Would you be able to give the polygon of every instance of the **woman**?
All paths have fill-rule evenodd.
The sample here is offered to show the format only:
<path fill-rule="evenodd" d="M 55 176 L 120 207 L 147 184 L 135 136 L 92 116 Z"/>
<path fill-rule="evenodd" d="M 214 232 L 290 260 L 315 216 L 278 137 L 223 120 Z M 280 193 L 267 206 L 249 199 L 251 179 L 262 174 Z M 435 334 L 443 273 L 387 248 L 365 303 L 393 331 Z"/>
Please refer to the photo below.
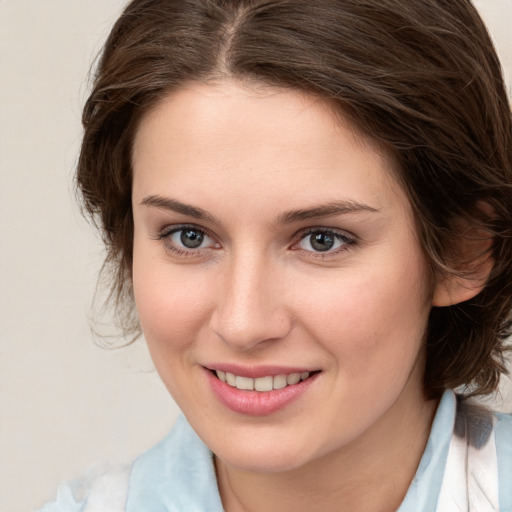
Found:
<path fill-rule="evenodd" d="M 348 510 L 395 511 L 512 510 L 512 420 L 472 405 L 466 396 L 492 393 L 504 368 L 505 341 L 511 330 L 512 273 L 512 135 L 510 110 L 497 59 L 484 26 L 468 0 L 324 0 L 313 2 L 302 0 L 135 0 L 128 5 L 107 41 L 83 118 L 85 131 L 76 179 L 86 208 L 102 229 L 113 279 L 113 295 L 125 333 L 137 336 L 142 329 L 159 375 L 184 413 L 168 437 L 122 472 L 103 475 L 80 497 L 68 487 L 45 510 L 199 511 Z"/>

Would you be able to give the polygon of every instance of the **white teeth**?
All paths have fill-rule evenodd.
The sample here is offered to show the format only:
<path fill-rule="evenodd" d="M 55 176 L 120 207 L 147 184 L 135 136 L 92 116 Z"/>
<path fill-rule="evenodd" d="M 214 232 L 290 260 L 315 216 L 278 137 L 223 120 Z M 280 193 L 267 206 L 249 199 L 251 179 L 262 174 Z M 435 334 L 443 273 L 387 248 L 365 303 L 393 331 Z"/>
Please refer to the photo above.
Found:
<path fill-rule="evenodd" d="M 235 387 L 242 390 L 254 390 L 254 383 L 255 385 L 254 379 L 246 377 L 236 376 L 236 380 Z"/>
<path fill-rule="evenodd" d="M 293 373 L 287 376 L 287 383 L 288 385 L 292 385 L 296 384 L 300 381 L 301 375 L 302 374 L 297 373 Z"/>
<path fill-rule="evenodd" d="M 287 376 L 285 375 L 278 375 L 274 377 L 273 382 L 273 388 L 276 389 L 281 389 L 287 386 Z"/>
<path fill-rule="evenodd" d="M 294 385 L 299 383 L 300 381 L 305 380 L 310 377 L 310 372 L 294 373 L 287 375 L 283 374 L 272 377 L 273 376 L 267 376 L 254 379 L 247 377 L 237 376 L 229 372 L 224 372 L 220 370 L 216 370 L 216 374 L 219 379 L 230 386 L 241 390 L 245 390 L 263 392 L 267 392 L 273 390 L 281 389 L 289 385 Z"/>
<path fill-rule="evenodd" d="M 270 391 L 273 389 L 273 380 L 272 376 L 268 376 L 266 377 L 258 378 L 254 379 L 254 389 L 261 392 Z"/>

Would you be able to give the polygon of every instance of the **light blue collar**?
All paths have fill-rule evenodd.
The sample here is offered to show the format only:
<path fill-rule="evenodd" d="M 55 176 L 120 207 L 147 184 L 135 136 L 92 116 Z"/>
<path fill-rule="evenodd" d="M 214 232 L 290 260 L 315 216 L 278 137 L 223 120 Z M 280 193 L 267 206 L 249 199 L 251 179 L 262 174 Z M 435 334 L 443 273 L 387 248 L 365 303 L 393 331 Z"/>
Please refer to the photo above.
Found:
<path fill-rule="evenodd" d="M 126 512 L 223 512 L 222 506 L 217 486 L 212 453 L 204 444 L 190 426 L 184 417 L 180 416 L 170 434 L 154 447 L 136 459 L 133 466 L 129 485 Z"/>
<path fill-rule="evenodd" d="M 435 512 L 444 473 L 445 466 L 455 421 L 456 407 L 456 396 L 452 390 L 446 390 L 441 398 L 431 429 L 430 435 L 415 476 L 400 507 L 397 512 Z"/>

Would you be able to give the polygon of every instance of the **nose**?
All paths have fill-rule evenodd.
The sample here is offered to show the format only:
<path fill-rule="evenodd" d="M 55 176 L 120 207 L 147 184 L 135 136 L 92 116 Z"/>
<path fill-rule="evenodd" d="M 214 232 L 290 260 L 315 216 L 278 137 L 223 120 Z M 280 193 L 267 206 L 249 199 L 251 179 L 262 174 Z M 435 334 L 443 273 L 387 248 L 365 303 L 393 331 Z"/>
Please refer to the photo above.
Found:
<path fill-rule="evenodd" d="M 266 343 L 279 340 L 285 337 L 291 329 L 292 322 L 290 313 L 287 308 L 283 292 L 284 279 L 278 268 L 262 257 L 240 255 L 229 263 L 219 277 L 220 282 L 217 297 L 217 302 L 211 317 L 211 329 L 227 344 L 232 348 L 245 351 L 263 347 Z"/>

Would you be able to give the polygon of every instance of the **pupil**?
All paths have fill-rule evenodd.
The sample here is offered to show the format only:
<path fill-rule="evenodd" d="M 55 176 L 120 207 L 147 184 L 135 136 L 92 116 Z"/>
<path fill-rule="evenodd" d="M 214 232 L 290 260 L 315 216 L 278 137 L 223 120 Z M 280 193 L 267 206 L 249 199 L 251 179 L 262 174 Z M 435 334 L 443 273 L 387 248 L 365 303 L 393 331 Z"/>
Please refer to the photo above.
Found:
<path fill-rule="evenodd" d="M 202 243 L 204 238 L 204 234 L 198 231 L 190 229 L 186 229 L 181 232 L 180 239 L 183 245 L 188 248 L 195 248 L 199 247 Z"/>
<path fill-rule="evenodd" d="M 317 233 L 311 235 L 310 240 L 311 246 L 317 251 L 326 251 L 332 248 L 334 244 L 334 237 L 327 233 Z"/>

